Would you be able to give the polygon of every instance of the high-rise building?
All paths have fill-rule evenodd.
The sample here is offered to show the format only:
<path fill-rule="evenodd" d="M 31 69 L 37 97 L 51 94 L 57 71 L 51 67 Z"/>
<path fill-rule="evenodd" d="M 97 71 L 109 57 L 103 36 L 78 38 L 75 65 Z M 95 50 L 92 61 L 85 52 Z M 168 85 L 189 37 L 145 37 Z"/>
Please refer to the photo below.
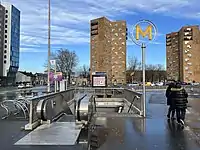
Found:
<path fill-rule="evenodd" d="M 108 84 L 116 82 L 119 83 L 126 83 L 126 44 L 127 34 L 126 21 L 119 21 L 113 22 L 104 17 L 102 17 L 92 20 L 91 19 L 90 26 L 90 57 L 90 68 L 91 74 L 95 73 L 96 72 L 105 72 L 107 75 L 107 80 Z"/>
<path fill-rule="evenodd" d="M 0 6 L 0 77 L 4 76 L 3 75 L 3 61 L 4 47 L 4 21 L 5 23 L 4 19 L 5 13 L 5 9 L 1 4 Z"/>
<path fill-rule="evenodd" d="M 196 82 L 200 82 L 200 33 L 199 26 L 184 26 L 177 32 L 173 32 L 171 33 L 166 35 L 166 44 L 167 64 L 167 73 L 168 79 L 172 79 L 179 80 L 183 82 L 191 82 L 195 81 Z"/>
<path fill-rule="evenodd" d="M 20 12 L 17 8 L 12 5 L 8 3 L 1 3 L 1 5 L 5 8 L 4 15 L 4 31 L 3 40 L 4 44 L 3 49 L 3 60 L 2 58 L 3 64 L 3 78 L 2 78 L 6 84 L 9 84 L 14 83 L 16 74 L 18 70 L 19 66 L 19 58 L 20 40 Z"/>

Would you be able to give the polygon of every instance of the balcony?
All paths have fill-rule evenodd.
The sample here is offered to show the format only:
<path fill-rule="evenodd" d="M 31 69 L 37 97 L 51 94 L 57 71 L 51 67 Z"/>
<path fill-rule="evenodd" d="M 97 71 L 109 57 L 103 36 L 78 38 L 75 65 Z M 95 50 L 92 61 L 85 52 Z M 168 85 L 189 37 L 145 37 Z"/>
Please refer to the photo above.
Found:
<path fill-rule="evenodd" d="M 185 31 L 184 32 L 192 31 L 192 28 L 187 28 L 183 30 Z"/>
<path fill-rule="evenodd" d="M 171 35 L 167 35 L 166 38 L 167 39 L 171 38 Z"/>
<path fill-rule="evenodd" d="M 98 21 L 97 20 L 93 20 L 92 22 L 91 20 L 91 26 L 98 25 Z"/>
<path fill-rule="evenodd" d="M 187 58 L 186 57 L 185 62 L 189 61 L 189 58 Z"/>
<path fill-rule="evenodd" d="M 165 41 L 170 42 L 171 42 L 171 39 L 168 39 Z"/>
<path fill-rule="evenodd" d="M 95 26 L 91 26 L 91 31 L 96 30 L 98 30 L 98 25 L 93 25 Z"/>
<path fill-rule="evenodd" d="M 91 36 L 96 35 L 98 35 L 98 30 L 95 30 L 91 32 Z"/>
<path fill-rule="evenodd" d="M 187 45 L 187 48 L 192 48 L 191 45 Z"/>
<path fill-rule="evenodd" d="M 188 36 L 184 37 L 185 42 L 186 41 L 188 41 L 192 40 L 192 36 Z"/>
<path fill-rule="evenodd" d="M 188 44 L 189 44 L 189 41 L 186 41 L 183 43 Z"/>
<path fill-rule="evenodd" d="M 171 42 L 167 42 L 166 45 L 167 46 L 171 46 L 172 45 Z"/>
<path fill-rule="evenodd" d="M 184 32 L 184 36 L 192 36 L 192 32 Z"/>

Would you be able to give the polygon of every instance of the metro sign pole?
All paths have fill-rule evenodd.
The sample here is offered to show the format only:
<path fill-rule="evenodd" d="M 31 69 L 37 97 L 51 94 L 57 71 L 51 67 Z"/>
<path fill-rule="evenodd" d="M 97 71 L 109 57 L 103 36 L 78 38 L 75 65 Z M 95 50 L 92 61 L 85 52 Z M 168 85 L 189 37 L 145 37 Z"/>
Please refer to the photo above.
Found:
<path fill-rule="evenodd" d="M 146 50 L 146 45 L 151 41 L 155 40 L 156 35 L 157 33 L 157 29 L 156 27 L 151 21 L 147 20 L 142 20 L 138 22 L 133 26 L 131 37 L 132 41 L 137 45 L 141 47 L 142 53 L 142 66 L 143 82 L 143 105 L 143 113 L 142 111 L 140 115 L 143 115 L 143 117 L 146 117 L 146 90 L 145 83 L 146 85 L 145 72 L 145 68 L 146 64 L 145 60 Z M 145 31 L 142 30 L 140 26 L 143 23 L 149 24 L 148 25 Z M 141 34 L 144 39 L 148 34 L 148 37 L 149 41 L 140 40 L 140 36 Z M 154 29 L 154 36 L 153 36 L 153 32 L 152 29 Z M 152 39 L 152 35 L 153 37 Z"/>

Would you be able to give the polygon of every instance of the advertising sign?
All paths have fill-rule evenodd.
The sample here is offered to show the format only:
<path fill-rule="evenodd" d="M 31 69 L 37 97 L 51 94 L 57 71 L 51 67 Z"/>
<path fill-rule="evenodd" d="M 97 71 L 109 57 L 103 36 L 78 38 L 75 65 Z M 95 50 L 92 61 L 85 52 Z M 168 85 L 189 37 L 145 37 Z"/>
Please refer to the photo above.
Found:
<path fill-rule="evenodd" d="M 62 73 L 63 72 L 58 72 L 55 74 L 54 72 L 50 72 L 49 74 L 50 80 L 50 82 L 52 82 L 56 80 L 57 81 L 62 81 L 63 78 Z"/>
<path fill-rule="evenodd" d="M 55 78 L 56 76 L 55 80 L 58 81 L 62 81 L 63 77 L 62 72 L 57 72 Z"/>
<path fill-rule="evenodd" d="M 95 87 L 106 87 L 107 86 L 106 81 L 106 76 L 99 76 L 95 75 L 97 76 L 94 75 L 92 78 L 92 86 Z"/>

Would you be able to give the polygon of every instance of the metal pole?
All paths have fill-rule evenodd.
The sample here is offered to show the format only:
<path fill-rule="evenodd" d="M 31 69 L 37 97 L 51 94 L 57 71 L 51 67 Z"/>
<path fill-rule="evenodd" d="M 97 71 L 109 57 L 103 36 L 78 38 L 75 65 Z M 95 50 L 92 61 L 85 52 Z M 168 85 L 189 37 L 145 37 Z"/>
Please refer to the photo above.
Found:
<path fill-rule="evenodd" d="M 146 114 L 146 96 L 145 81 L 145 49 L 146 47 L 144 43 L 142 43 L 142 48 L 141 46 L 142 50 L 142 65 L 143 79 L 143 115 L 145 118 Z"/>
<path fill-rule="evenodd" d="M 50 0 L 48 0 L 48 86 L 47 84 L 48 88 L 47 86 L 47 92 L 50 92 L 50 74 L 49 76 L 50 72 L 50 57 L 51 53 L 50 48 L 50 29 L 51 31 L 50 26 L 51 21 L 50 23 L 51 20 L 50 15 L 51 15 L 50 10 L 51 10 L 50 7 Z"/>
<path fill-rule="evenodd" d="M 56 77 L 56 79 L 54 79 L 55 81 L 54 80 L 55 84 L 54 82 L 55 86 L 55 94 L 57 91 L 57 80 L 56 82 L 57 78 L 56 74 L 57 76 L 56 71 L 57 73 L 56 68 L 56 59 L 55 62 L 55 68 L 54 66 L 55 73 L 54 73 Z"/>

